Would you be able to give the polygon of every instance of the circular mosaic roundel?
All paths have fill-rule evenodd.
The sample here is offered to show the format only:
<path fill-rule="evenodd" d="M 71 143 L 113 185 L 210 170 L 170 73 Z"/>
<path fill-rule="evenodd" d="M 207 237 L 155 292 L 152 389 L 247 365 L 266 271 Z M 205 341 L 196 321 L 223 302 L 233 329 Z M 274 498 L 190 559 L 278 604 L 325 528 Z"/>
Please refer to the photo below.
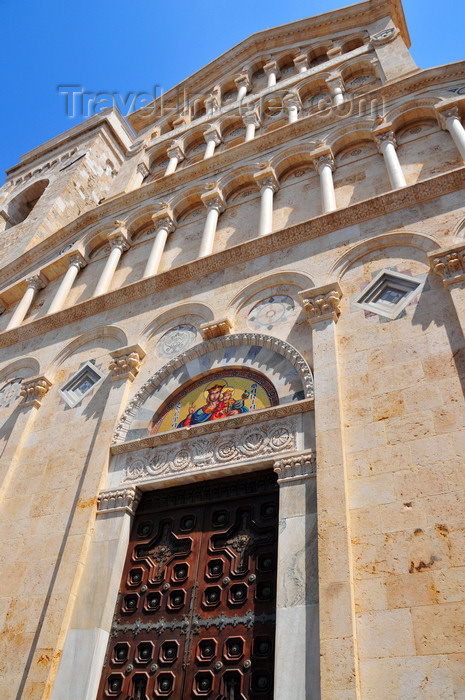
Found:
<path fill-rule="evenodd" d="M 248 324 L 251 329 L 257 331 L 265 329 L 269 330 L 278 325 L 286 323 L 292 315 L 295 307 L 294 302 L 291 297 L 284 295 L 275 295 L 260 301 L 253 307 L 248 316 Z"/>
<path fill-rule="evenodd" d="M 19 398 L 21 389 L 22 378 L 14 378 L 5 383 L 0 389 L 0 407 L 6 408 L 15 402 Z"/>
<path fill-rule="evenodd" d="M 164 334 L 157 343 L 156 350 L 157 355 L 161 358 L 171 358 L 190 348 L 196 340 L 197 336 L 197 329 L 193 326 L 189 324 L 183 324 L 171 329 Z"/>

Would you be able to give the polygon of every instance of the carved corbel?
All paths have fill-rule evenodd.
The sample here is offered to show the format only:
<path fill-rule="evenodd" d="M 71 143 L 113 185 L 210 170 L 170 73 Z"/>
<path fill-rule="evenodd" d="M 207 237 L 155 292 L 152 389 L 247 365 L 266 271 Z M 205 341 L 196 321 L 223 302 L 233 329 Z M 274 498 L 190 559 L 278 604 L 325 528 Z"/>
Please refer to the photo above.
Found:
<path fill-rule="evenodd" d="M 231 322 L 228 318 L 224 318 L 219 320 L 201 324 L 200 327 L 200 331 L 204 339 L 207 340 L 222 336 L 227 335 L 232 332 L 232 326 Z"/>
<path fill-rule="evenodd" d="M 37 408 L 41 407 L 42 400 L 53 384 L 43 375 L 31 378 L 24 379 L 21 386 L 20 395 L 22 398 L 21 407 L 34 406 Z"/>
<path fill-rule="evenodd" d="M 139 488 L 132 486 L 112 490 L 102 491 L 98 497 L 98 505 L 97 514 L 99 515 L 107 513 L 124 512 L 134 516 L 142 494 Z"/>
<path fill-rule="evenodd" d="M 436 275 L 440 277 L 445 287 L 448 288 L 455 284 L 462 284 L 465 280 L 465 244 L 459 244 L 459 245 L 437 251 L 432 252 L 428 254 L 431 269 Z"/>
<path fill-rule="evenodd" d="M 322 321 L 331 320 L 337 323 L 340 313 L 340 302 L 342 294 L 338 281 L 320 287 L 306 290 L 299 292 L 299 296 L 303 304 L 307 317 L 308 322 L 312 325 Z"/>
<path fill-rule="evenodd" d="M 316 460 L 314 452 L 310 450 L 299 455 L 286 458 L 275 462 L 272 469 L 277 473 L 277 480 L 278 484 L 293 482 L 316 477 Z"/>
<path fill-rule="evenodd" d="M 111 381 L 126 380 L 133 382 L 139 371 L 141 363 L 147 352 L 137 344 L 125 347 L 110 352 L 110 356 L 113 358 L 109 366 Z"/>

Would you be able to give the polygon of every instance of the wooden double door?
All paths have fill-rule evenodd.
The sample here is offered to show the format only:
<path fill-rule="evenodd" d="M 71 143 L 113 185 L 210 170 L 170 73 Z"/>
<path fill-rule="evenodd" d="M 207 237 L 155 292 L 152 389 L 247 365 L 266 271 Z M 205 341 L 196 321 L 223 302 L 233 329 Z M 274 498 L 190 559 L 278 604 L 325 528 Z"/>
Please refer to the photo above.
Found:
<path fill-rule="evenodd" d="M 258 472 L 252 476 L 208 482 L 170 490 L 146 493 L 142 498 L 134 522 L 99 691 L 98 699 L 136 700 L 207 698 L 211 700 L 273 700 L 273 685 L 278 507 L 278 495 L 275 474 L 267 472 Z"/>

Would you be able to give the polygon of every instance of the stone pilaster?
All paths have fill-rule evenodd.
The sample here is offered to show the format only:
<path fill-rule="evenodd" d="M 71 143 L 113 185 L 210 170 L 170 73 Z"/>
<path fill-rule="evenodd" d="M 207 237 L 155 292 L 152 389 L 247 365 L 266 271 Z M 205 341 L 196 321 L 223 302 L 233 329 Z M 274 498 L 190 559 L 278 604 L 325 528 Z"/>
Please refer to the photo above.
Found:
<path fill-rule="evenodd" d="M 278 562 L 276 628 L 276 657 L 280 660 L 275 672 L 275 700 L 293 700 L 300 698 L 307 700 L 320 700 L 319 667 L 318 561 L 317 550 L 317 529 L 315 467 L 315 455 L 313 451 L 306 452 L 276 461 L 273 467 L 278 476 L 279 492 L 279 517 Z"/>
<path fill-rule="evenodd" d="M 315 412 L 317 491 L 318 557 L 320 563 L 319 584 L 321 681 L 321 698 L 343 697 L 354 700 L 359 697 L 354 598 L 350 545 L 350 525 L 343 431 L 342 405 L 341 401 L 336 328 L 340 312 L 341 291 L 338 282 L 299 292 L 312 332 L 312 339 L 315 391 Z M 330 559 L 333 551 L 338 551 L 338 564 L 332 566 Z"/>

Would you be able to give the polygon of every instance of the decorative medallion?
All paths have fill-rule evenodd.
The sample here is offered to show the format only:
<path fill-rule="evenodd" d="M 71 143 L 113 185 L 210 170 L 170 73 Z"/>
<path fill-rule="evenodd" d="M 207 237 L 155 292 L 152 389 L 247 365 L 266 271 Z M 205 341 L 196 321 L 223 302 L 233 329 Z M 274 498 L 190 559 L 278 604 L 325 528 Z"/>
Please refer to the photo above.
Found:
<path fill-rule="evenodd" d="M 6 382 L 0 389 L 0 407 L 5 408 L 9 407 L 19 399 L 21 390 L 22 378 L 16 377 Z"/>
<path fill-rule="evenodd" d="M 160 339 L 156 346 L 156 353 L 159 358 L 166 359 L 172 358 L 191 347 L 195 342 L 197 338 L 197 329 L 193 326 L 189 324 L 183 324 L 167 331 Z"/>
<path fill-rule="evenodd" d="M 251 329 L 255 331 L 260 331 L 264 329 L 271 330 L 277 325 L 281 325 L 289 321 L 295 308 L 294 302 L 291 297 L 284 295 L 274 295 L 257 303 L 252 309 L 248 316 L 248 324 Z"/>

